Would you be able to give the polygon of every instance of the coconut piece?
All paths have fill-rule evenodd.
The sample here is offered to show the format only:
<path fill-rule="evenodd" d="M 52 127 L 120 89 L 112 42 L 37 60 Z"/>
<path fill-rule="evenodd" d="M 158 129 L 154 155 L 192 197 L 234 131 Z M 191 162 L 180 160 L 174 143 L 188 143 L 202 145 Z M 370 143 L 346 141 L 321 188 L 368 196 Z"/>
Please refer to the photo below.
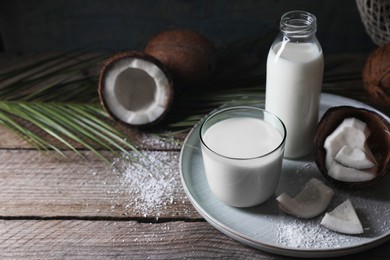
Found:
<path fill-rule="evenodd" d="M 326 167 L 328 171 L 328 175 L 336 180 L 348 182 L 360 182 L 372 180 L 375 176 L 377 168 L 372 166 L 376 165 L 371 160 L 375 160 L 366 142 L 370 134 L 370 132 L 365 123 L 358 119 L 354 118 L 347 118 L 325 139 L 324 146 L 327 152 L 326 155 Z M 358 170 L 361 169 L 366 169 L 371 168 L 368 170 Z M 368 167 L 364 166 L 368 163 Z M 355 154 L 360 154 L 360 157 Z M 369 157 L 373 159 L 366 159 Z"/>
<path fill-rule="evenodd" d="M 370 134 L 370 130 L 369 130 L 364 122 L 355 118 L 346 118 L 325 140 L 324 145 L 325 150 L 326 148 L 326 165 L 328 169 L 332 163 L 336 156 L 343 146 L 347 145 L 352 148 L 357 148 L 362 150 L 369 154 L 371 154 L 366 144 L 366 141 Z"/>
<path fill-rule="evenodd" d="M 200 81 L 204 80 L 211 76 L 215 67 L 217 58 L 215 48 L 212 42 L 203 35 L 198 32 L 186 29 L 173 29 L 171 30 L 163 31 L 154 36 L 149 40 L 144 49 L 144 52 L 160 60 L 172 74 L 176 83 L 181 87 L 193 86 Z"/>
<path fill-rule="evenodd" d="M 376 177 L 377 167 L 374 166 L 374 167 L 367 169 L 360 170 L 358 169 L 347 167 L 339 163 L 335 160 L 334 160 L 330 166 L 328 170 L 328 175 L 336 180 L 347 182 L 362 182 L 369 181 L 375 178 Z"/>
<path fill-rule="evenodd" d="M 334 194 L 333 190 L 327 186 L 321 181 L 313 177 L 311 180 L 307 182 L 301 191 L 292 199 L 287 193 L 283 193 L 276 198 L 281 209 L 287 213 L 301 218 L 311 218 L 316 216 L 323 212 L 328 206 Z"/>
<path fill-rule="evenodd" d="M 349 234 L 363 234 L 363 228 L 354 208 L 350 200 L 348 199 L 338 206 L 332 211 L 328 213 L 326 213 L 322 220 L 320 224 L 327 228 L 340 233 Z"/>
<path fill-rule="evenodd" d="M 386 116 L 374 111 L 363 108 L 359 108 L 350 106 L 340 106 L 336 107 L 333 107 L 327 110 L 322 117 L 318 125 L 314 140 L 315 148 L 314 158 L 317 165 L 324 177 L 336 184 L 346 187 L 354 188 L 361 187 L 367 187 L 376 182 L 386 175 L 390 170 L 390 121 Z M 367 181 L 349 182 L 337 180 L 330 176 L 328 172 L 328 166 L 332 164 L 331 160 L 327 159 L 327 151 L 324 146 L 325 141 L 337 128 L 346 118 L 355 118 L 365 123 L 371 133 L 368 137 L 364 145 L 368 147 L 372 154 L 372 159 L 371 161 L 375 163 L 377 168 L 377 175 L 372 179 Z M 370 154 L 366 153 L 369 157 L 371 160 Z M 345 144 L 344 144 L 339 148 L 341 149 Z"/>
<path fill-rule="evenodd" d="M 173 95 L 173 84 L 170 75 L 159 61 L 149 55 L 137 52 L 126 52 L 112 56 L 104 65 L 100 75 L 98 92 L 102 104 L 109 114 L 115 119 L 128 125 L 135 126 L 145 126 L 154 124 L 162 120 L 171 106 Z"/>
<path fill-rule="evenodd" d="M 348 167 L 358 169 L 366 169 L 374 167 L 375 165 L 368 156 L 362 149 L 356 148 L 351 148 L 350 146 L 344 145 L 336 155 L 335 158 L 336 161 L 341 164 Z"/>

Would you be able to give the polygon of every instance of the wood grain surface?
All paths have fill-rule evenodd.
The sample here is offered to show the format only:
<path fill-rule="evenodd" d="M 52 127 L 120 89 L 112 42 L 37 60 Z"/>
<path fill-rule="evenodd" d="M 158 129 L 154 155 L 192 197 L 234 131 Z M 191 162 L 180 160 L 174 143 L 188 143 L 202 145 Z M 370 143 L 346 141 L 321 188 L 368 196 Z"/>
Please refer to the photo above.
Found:
<path fill-rule="evenodd" d="M 174 221 L 159 223 L 141 223 L 134 221 L 103 220 L 99 221 L 83 220 L 0 220 L 0 258 L 5 259 L 184 259 L 188 258 L 207 259 L 291 259 L 287 257 L 278 256 L 248 247 L 224 235 L 205 222 L 196 222 Z M 341 257 L 337 259 L 388 259 L 388 243 L 374 249 L 355 255 Z"/>

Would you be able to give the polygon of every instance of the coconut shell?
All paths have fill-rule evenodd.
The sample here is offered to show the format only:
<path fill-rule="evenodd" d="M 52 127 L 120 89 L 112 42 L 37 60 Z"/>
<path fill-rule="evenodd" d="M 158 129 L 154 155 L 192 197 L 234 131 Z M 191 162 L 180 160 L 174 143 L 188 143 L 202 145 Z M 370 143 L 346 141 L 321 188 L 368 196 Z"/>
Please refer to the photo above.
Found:
<path fill-rule="evenodd" d="M 98 84 L 98 92 L 101 104 L 110 116 L 110 117 L 119 122 L 128 126 L 137 127 L 152 127 L 156 125 L 165 119 L 171 107 L 173 102 L 174 92 L 174 85 L 173 80 L 171 75 L 166 68 L 160 61 L 153 57 L 147 54 L 140 52 L 130 51 L 128 52 L 122 52 L 114 55 L 110 57 L 103 63 L 101 68 L 100 73 Z M 123 59 L 127 59 L 128 58 L 134 58 L 138 59 L 145 60 L 152 63 L 158 67 L 164 74 L 168 80 L 170 88 L 169 89 L 169 93 L 168 104 L 164 112 L 157 119 L 146 124 L 140 125 L 134 125 L 124 122 L 117 117 L 110 109 L 103 94 L 103 90 L 105 86 L 104 80 L 106 76 L 108 71 L 110 71 L 115 64 Z"/>
<path fill-rule="evenodd" d="M 152 56 L 161 61 L 172 74 L 176 83 L 180 84 L 181 87 L 191 86 L 211 76 L 214 70 L 216 63 L 216 54 L 214 46 L 206 37 L 197 32 L 184 29 L 175 29 L 161 32 L 150 39 L 144 48 L 144 52 Z"/>
<path fill-rule="evenodd" d="M 369 186 L 388 174 L 390 170 L 390 123 L 385 117 L 373 111 L 362 108 L 357 108 L 349 106 L 339 106 L 328 109 L 321 119 L 318 125 L 315 137 L 315 162 L 325 178 L 336 184 L 346 187 L 362 187 Z M 378 172 L 376 177 L 370 181 L 362 182 L 347 182 L 336 180 L 329 176 L 325 164 L 326 151 L 324 147 L 324 143 L 326 139 L 346 118 L 356 118 L 366 123 L 371 133 L 367 140 L 368 145 L 374 155 L 376 160 L 378 163 Z"/>
<path fill-rule="evenodd" d="M 365 88 L 372 100 L 375 105 L 387 112 L 390 112 L 390 42 L 381 46 L 371 53 L 368 57 L 365 65 L 363 71 L 363 76 L 364 84 Z"/>

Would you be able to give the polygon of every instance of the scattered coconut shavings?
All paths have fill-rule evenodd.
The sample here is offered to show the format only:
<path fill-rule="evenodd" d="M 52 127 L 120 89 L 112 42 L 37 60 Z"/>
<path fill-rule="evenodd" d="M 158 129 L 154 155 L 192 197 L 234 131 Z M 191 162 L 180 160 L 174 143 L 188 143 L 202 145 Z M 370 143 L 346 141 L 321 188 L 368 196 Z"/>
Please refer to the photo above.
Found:
<path fill-rule="evenodd" d="M 341 235 L 334 232 L 330 231 L 325 228 L 321 226 L 318 219 L 314 220 L 288 219 L 280 221 L 276 227 L 277 237 L 277 244 L 282 245 L 287 247 L 298 248 L 312 248 L 336 248 L 355 243 L 357 239 L 365 240 L 365 238 L 355 237 L 345 235 Z"/>
<path fill-rule="evenodd" d="M 120 187 L 122 188 L 116 191 L 117 195 L 125 195 L 126 199 L 124 206 L 127 212 L 137 213 L 145 217 L 150 216 L 158 218 L 162 210 L 167 206 L 176 203 L 174 195 L 178 193 L 180 188 L 180 183 L 178 174 L 178 154 L 173 152 L 160 151 L 146 152 L 146 158 L 140 155 L 134 155 L 134 159 L 138 160 L 137 163 L 130 163 L 129 158 L 121 159 L 115 159 L 113 163 L 114 167 L 114 173 L 119 177 Z M 117 199 L 113 198 L 113 205 L 112 209 L 114 209 L 118 203 Z"/>
<path fill-rule="evenodd" d="M 153 148 L 157 147 L 162 150 L 169 149 L 180 149 L 181 145 L 181 141 L 177 140 L 173 135 L 171 136 L 168 135 L 164 136 L 155 135 L 151 134 L 141 133 L 140 143 L 140 147 L 141 145 L 147 149 L 149 148 Z"/>

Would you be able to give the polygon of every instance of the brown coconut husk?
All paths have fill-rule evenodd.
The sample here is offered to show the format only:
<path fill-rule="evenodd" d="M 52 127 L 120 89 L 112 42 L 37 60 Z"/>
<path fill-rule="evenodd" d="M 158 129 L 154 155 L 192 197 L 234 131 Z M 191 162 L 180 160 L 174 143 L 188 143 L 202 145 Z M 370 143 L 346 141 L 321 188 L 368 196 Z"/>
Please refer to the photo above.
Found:
<path fill-rule="evenodd" d="M 172 74 L 176 83 L 181 87 L 185 87 L 192 86 L 210 77 L 212 74 L 216 65 L 216 51 L 213 43 L 204 36 L 198 32 L 186 29 L 173 29 L 171 30 L 163 31 L 152 37 L 147 43 L 143 51 L 161 61 Z"/>
<path fill-rule="evenodd" d="M 390 113 L 390 42 L 381 46 L 374 51 L 369 55 L 363 70 L 363 75 L 364 85 L 366 90 L 370 96 L 374 105 L 381 109 L 386 113 Z"/>

